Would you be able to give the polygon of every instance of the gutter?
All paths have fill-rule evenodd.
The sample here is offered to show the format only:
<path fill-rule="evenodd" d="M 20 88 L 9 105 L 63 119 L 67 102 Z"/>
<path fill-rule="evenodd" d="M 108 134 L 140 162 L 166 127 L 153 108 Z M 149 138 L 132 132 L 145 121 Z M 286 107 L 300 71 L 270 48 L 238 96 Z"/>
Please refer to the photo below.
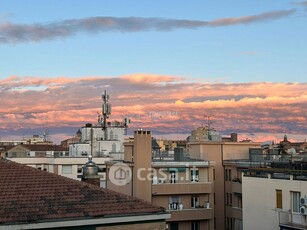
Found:
<path fill-rule="evenodd" d="M 163 213 L 165 214 L 157 214 L 137 216 L 112 217 L 108 218 L 97 218 L 91 219 L 73 220 L 61 221 L 57 221 L 38 223 L 25 224 L 5 225 L 0 225 L 0 230 L 10 230 L 31 229 L 46 229 L 53 228 L 74 227 L 94 225 L 120 224 L 125 223 L 129 223 L 147 221 L 154 221 L 161 220 L 165 221 L 165 220 L 170 218 L 172 214 L 168 213 Z"/>

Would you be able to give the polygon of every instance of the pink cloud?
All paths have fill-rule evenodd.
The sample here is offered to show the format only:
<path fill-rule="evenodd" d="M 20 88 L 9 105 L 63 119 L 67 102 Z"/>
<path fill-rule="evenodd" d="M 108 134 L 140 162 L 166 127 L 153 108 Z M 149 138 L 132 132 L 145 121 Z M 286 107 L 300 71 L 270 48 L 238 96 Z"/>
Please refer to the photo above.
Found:
<path fill-rule="evenodd" d="M 218 130 L 224 133 L 235 131 L 245 133 L 297 133 L 303 135 L 307 134 L 306 120 L 307 106 L 307 83 L 274 83 L 268 82 L 254 83 L 210 83 L 185 79 L 181 77 L 147 74 L 132 74 L 118 77 L 90 77 L 76 78 L 60 77 L 56 78 L 24 77 L 12 76 L 0 81 L 0 94 L 1 100 L 0 115 L 1 129 L 7 133 L 11 130 L 26 128 L 43 128 L 48 120 L 49 127 L 79 127 L 89 122 L 94 124 L 97 119 L 97 114 L 101 109 L 101 95 L 105 89 L 110 95 L 110 101 L 113 106 L 111 119 L 120 120 L 125 116 L 132 118 L 131 129 L 142 128 L 153 130 L 158 134 L 181 133 L 187 133 L 201 125 L 206 123 L 204 115 L 209 113 L 214 115 L 212 119 L 212 125 Z"/>
<path fill-rule="evenodd" d="M 161 75 L 147 74 L 129 74 L 131 75 L 127 75 L 120 77 L 134 83 L 149 83 L 147 84 L 156 83 L 173 82 L 185 80 L 182 78 L 178 77 Z"/>

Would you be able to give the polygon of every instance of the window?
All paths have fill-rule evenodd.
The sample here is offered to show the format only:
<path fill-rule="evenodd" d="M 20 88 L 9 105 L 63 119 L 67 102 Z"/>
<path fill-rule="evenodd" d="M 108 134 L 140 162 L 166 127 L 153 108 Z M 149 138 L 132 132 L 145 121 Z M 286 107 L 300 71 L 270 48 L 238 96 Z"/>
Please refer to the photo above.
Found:
<path fill-rule="evenodd" d="M 226 198 L 225 205 L 230 205 L 231 207 L 232 203 L 232 195 L 233 194 L 229 193 L 224 194 L 226 195 Z"/>
<path fill-rule="evenodd" d="M 199 171 L 195 169 L 191 169 L 190 174 L 191 172 L 191 182 L 198 182 L 199 180 Z"/>
<path fill-rule="evenodd" d="M 225 169 L 225 181 L 231 181 L 232 180 L 231 169 Z"/>
<path fill-rule="evenodd" d="M 281 209 L 282 209 L 282 190 L 276 190 L 276 208 Z"/>
<path fill-rule="evenodd" d="M 233 219 L 229 217 L 226 217 L 226 230 L 232 230 L 233 228 Z"/>
<path fill-rule="evenodd" d="M 178 223 L 170 223 L 170 230 L 179 230 L 179 228 Z"/>
<path fill-rule="evenodd" d="M 113 138 L 114 134 L 112 129 L 110 132 L 110 138 L 108 139 L 113 140 L 114 140 L 114 136 Z"/>
<path fill-rule="evenodd" d="M 234 221 L 233 225 L 234 223 L 234 225 L 233 229 L 240 230 L 242 230 L 243 229 L 242 220 L 238 219 L 234 219 L 233 223 Z"/>
<path fill-rule="evenodd" d="M 213 180 L 215 180 L 215 169 L 213 169 Z"/>
<path fill-rule="evenodd" d="M 72 166 L 70 165 L 63 165 L 62 168 L 62 174 L 71 174 L 72 172 Z"/>
<path fill-rule="evenodd" d="M 176 176 L 176 171 L 170 171 L 170 183 L 176 183 L 177 175 Z"/>
<path fill-rule="evenodd" d="M 230 229 L 229 228 L 229 217 L 226 217 L 226 230 Z"/>
<path fill-rule="evenodd" d="M 228 181 L 228 169 L 225 169 L 225 181 Z"/>
<path fill-rule="evenodd" d="M 199 230 L 200 229 L 200 225 L 199 221 L 192 221 L 191 224 L 191 230 Z"/>
<path fill-rule="evenodd" d="M 116 144 L 114 142 L 112 145 L 112 152 L 116 152 Z"/>
<path fill-rule="evenodd" d="M 182 205 L 181 202 L 181 200 L 179 196 L 170 196 L 169 199 L 169 209 L 172 210 L 176 210 L 180 209 L 180 205 Z"/>
<path fill-rule="evenodd" d="M 242 197 L 240 196 L 237 197 L 238 199 L 237 198 L 238 202 L 238 207 L 241 208 L 242 208 Z"/>
<path fill-rule="evenodd" d="M 192 196 L 191 199 L 191 206 L 192 208 L 196 208 L 199 207 L 199 197 L 197 196 Z"/>
<path fill-rule="evenodd" d="M 291 192 L 291 202 L 292 212 L 299 213 L 300 211 L 300 192 Z"/>
<path fill-rule="evenodd" d="M 225 194 L 226 198 L 225 205 L 228 205 L 229 201 L 229 197 L 228 193 Z"/>

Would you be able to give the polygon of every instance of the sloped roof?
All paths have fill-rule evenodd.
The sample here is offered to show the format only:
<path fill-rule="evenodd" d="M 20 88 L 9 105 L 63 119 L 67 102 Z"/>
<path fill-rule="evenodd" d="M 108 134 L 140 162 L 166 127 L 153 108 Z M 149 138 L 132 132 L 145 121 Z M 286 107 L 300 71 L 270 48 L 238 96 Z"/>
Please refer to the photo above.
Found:
<path fill-rule="evenodd" d="M 14 145 L 1 145 L 0 148 L 0 153 L 1 151 L 5 152 L 15 147 Z"/>
<path fill-rule="evenodd" d="M 33 223 L 63 220 L 85 219 L 118 215 L 120 216 L 165 213 L 164 208 L 152 206 L 151 204 L 141 200 L 92 185 L 26 166 L 0 158 L 0 225 L 10 224 Z"/>

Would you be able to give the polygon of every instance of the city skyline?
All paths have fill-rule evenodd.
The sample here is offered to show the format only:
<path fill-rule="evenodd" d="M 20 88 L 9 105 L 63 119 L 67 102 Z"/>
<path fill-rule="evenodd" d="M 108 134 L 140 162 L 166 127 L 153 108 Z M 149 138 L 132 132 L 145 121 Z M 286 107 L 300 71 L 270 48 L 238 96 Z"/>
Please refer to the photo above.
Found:
<path fill-rule="evenodd" d="M 190 4 L 183 1 L 170 2 L 160 1 L 151 2 L 133 1 L 92 1 L 88 2 L 76 1 L 54 2 L 48 4 L 33 0 L 24 2 L 10 1 L 2 1 L 0 12 L 0 56 L 2 63 L 0 77 L 0 95 L 1 99 L 0 116 L 0 135 L 3 140 L 25 135 L 41 134 L 46 127 L 50 130 L 51 138 L 58 141 L 73 136 L 77 128 L 87 123 L 95 123 L 101 104 L 101 95 L 105 89 L 110 95 L 113 108 L 111 119 L 119 120 L 126 116 L 132 120 L 131 129 L 143 128 L 152 130 L 154 135 L 166 137 L 174 134 L 182 138 L 198 127 L 206 124 L 206 116 L 211 114 L 212 126 L 222 133 L 238 132 L 242 138 L 249 138 L 256 141 L 279 140 L 286 134 L 293 140 L 304 141 L 307 135 L 306 118 L 307 111 L 306 52 L 305 45 L 307 1 L 277 1 L 254 2 L 194 1 Z"/>

